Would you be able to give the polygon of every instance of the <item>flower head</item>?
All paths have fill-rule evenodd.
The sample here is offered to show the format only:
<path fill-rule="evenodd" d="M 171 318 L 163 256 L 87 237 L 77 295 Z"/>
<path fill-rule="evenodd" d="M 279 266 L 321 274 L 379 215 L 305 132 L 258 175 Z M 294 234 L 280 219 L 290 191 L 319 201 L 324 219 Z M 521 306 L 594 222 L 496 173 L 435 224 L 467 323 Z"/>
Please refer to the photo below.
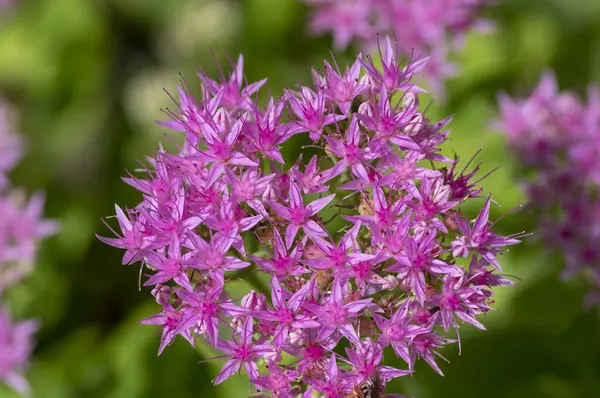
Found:
<path fill-rule="evenodd" d="M 510 285 L 494 271 L 504 246 L 516 243 L 515 237 L 503 237 L 492 231 L 494 224 L 489 223 L 490 202 L 480 202 L 483 210 L 473 225 L 459 212 L 459 205 L 477 196 L 471 177 L 428 166 L 423 160 L 451 163 L 439 151 L 450 131 L 444 129 L 449 120 L 431 121 L 419 110 L 418 89 L 410 80 L 426 63 L 426 59 L 402 67 L 391 39 L 385 39 L 381 66 L 359 56 L 343 74 L 326 62 L 324 74 L 314 72 L 314 87 L 301 86 L 298 92 L 286 90 L 281 98 L 269 98 L 264 110 L 243 93 L 239 66 L 231 80 L 214 81 L 202 75 L 204 99 L 192 107 L 188 97 L 180 95 L 180 109 L 191 109 L 203 123 L 184 129 L 186 142 L 195 137 L 194 145 L 182 146 L 179 153 L 160 152 L 147 179 L 130 177 L 127 182 L 142 192 L 142 203 L 126 212 L 117 207 L 117 221 L 122 229 L 116 238 L 102 238 L 106 243 L 125 249 L 127 262 L 141 261 L 147 271 L 145 285 L 151 286 L 162 311 L 143 322 L 163 328 L 159 352 L 179 335 L 194 345 L 199 339 L 219 350 L 228 359 L 214 382 L 218 384 L 237 373 L 245 373 L 260 396 L 287 397 L 317 393 L 330 397 L 347 397 L 359 386 L 376 379 L 382 391 L 389 380 L 409 374 L 419 358 L 439 372 L 436 349 L 453 342 L 440 336 L 450 328 L 457 329 L 464 321 L 481 328 L 480 316 L 490 310 L 492 287 Z M 259 286 L 241 298 L 228 295 L 230 282 L 252 276 L 268 274 L 270 295 L 258 294 Z M 291 166 L 281 154 L 292 134 L 307 134 L 315 143 Z M 409 370 L 392 368 L 384 362 L 383 349 L 390 345 Z M 174 116 L 178 122 L 165 125 L 181 132 L 181 115 Z M 457 265 L 457 257 L 467 256 L 469 268 Z"/>
<path fill-rule="evenodd" d="M 404 80 L 422 68 L 436 92 L 441 92 L 443 79 L 456 73 L 456 68 L 449 60 L 450 53 L 460 50 L 463 46 L 464 38 L 468 32 L 475 30 L 484 32 L 489 30 L 491 23 L 479 18 L 479 9 L 496 3 L 496 0 L 343 0 L 302 0 L 313 8 L 309 25 L 310 32 L 317 35 L 332 33 L 334 48 L 343 49 L 356 41 L 367 53 L 376 45 L 376 33 L 394 33 L 398 39 L 398 43 L 393 43 L 389 37 L 385 39 L 383 45 L 379 47 L 379 55 L 383 62 L 379 70 L 372 61 L 366 62 L 362 60 L 364 66 L 379 85 L 383 84 L 390 90 L 400 89 Z M 414 61 L 411 67 L 400 68 L 396 60 L 397 54 Z"/>
<path fill-rule="evenodd" d="M 27 199 L 23 191 L 12 187 L 7 174 L 20 160 L 23 148 L 22 139 L 14 133 L 15 123 L 13 109 L 0 98 L 0 382 L 5 383 L 19 393 L 24 395 L 30 393 L 30 387 L 23 374 L 27 367 L 34 343 L 33 335 L 39 328 L 39 324 L 36 320 L 12 321 L 6 297 L 3 293 L 18 283 L 33 271 L 39 244 L 41 240 L 56 233 L 59 227 L 58 221 L 42 219 L 45 197 L 41 192 L 37 192 Z M 8 4 L 0 1 L 0 11 Z"/>
<path fill-rule="evenodd" d="M 499 101 L 501 116 L 494 126 L 507 136 L 508 142 L 522 169 L 521 176 L 533 211 L 538 223 L 538 237 L 545 242 L 547 247 L 561 255 L 565 264 L 563 278 L 570 278 L 578 274 L 586 279 L 590 287 L 590 294 L 586 301 L 587 304 L 600 305 L 597 293 L 600 283 L 600 260 L 597 242 L 600 235 L 600 217 L 598 211 L 600 203 L 597 193 L 600 182 L 600 95 L 596 86 L 589 86 L 587 101 L 580 100 L 574 92 L 560 91 L 554 73 L 546 71 L 542 76 L 538 85 L 528 99 L 512 99 L 506 94 L 500 94 Z M 506 241 L 487 233 L 487 218 L 472 226 L 472 232 L 454 244 L 456 252 L 462 252 L 465 248 L 483 244 L 483 254 L 491 260 Z M 467 230 L 471 228 L 463 222 L 461 229 Z"/>

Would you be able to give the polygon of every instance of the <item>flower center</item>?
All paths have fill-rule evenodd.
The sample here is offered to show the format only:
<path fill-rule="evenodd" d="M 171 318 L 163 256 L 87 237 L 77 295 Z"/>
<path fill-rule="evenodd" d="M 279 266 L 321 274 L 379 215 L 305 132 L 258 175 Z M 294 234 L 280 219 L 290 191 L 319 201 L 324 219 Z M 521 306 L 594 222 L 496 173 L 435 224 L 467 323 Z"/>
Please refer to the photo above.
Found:
<path fill-rule="evenodd" d="M 331 261 L 333 262 L 336 268 L 339 268 L 345 266 L 347 258 L 347 255 L 343 248 L 337 248 L 332 251 L 332 252 L 330 256 Z"/>
<path fill-rule="evenodd" d="M 422 253 L 417 253 L 419 254 L 414 255 L 411 260 L 413 267 L 418 269 L 422 269 L 427 265 L 428 261 L 428 256 Z"/>
<path fill-rule="evenodd" d="M 280 308 L 282 309 L 279 309 L 277 314 L 280 322 L 280 324 L 286 325 L 290 325 L 293 322 L 294 318 L 292 314 L 289 309 L 285 308 Z"/>
<path fill-rule="evenodd" d="M 254 187 L 252 183 L 248 180 L 244 180 L 246 179 L 240 181 L 236 188 L 236 195 L 240 198 L 244 200 L 248 200 L 252 198 L 253 190 L 254 192 Z"/>
<path fill-rule="evenodd" d="M 286 256 L 284 257 L 280 257 L 273 259 L 273 264 L 278 273 L 286 273 L 286 272 L 291 264 L 292 261 L 291 261 L 290 257 Z"/>
<path fill-rule="evenodd" d="M 345 146 L 345 156 L 347 160 L 351 163 L 353 163 L 359 160 L 361 154 L 361 150 L 360 149 L 357 145 L 353 144 L 350 144 Z"/>
<path fill-rule="evenodd" d="M 405 333 L 404 329 L 397 325 L 391 325 L 386 331 L 387 336 L 392 340 L 397 340 L 395 341 L 401 340 L 405 337 Z"/>
<path fill-rule="evenodd" d="M 325 308 L 325 311 L 328 316 L 330 322 L 334 325 L 342 325 L 347 323 L 347 310 L 343 308 L 343 307 L 339 305 L 334 303 L 329 305 Z"/>
<path fill-rule="evenodd" d="M 199 311 L 202 315 L 203 319 L 205 317 L 211 317 L 215 316 L 218 312 L 218 309 L 216 303 L 212 301 L 202 301 L 199 307 Z"/>
<path fill-rule="evenodd" d="M 354 274 L 356 278 L 365 280 L 368 275 L 370 270 L 370 264 L 366 262 L 359 262 L 358 264 L 353 267 Z"/>
<path fill-rule="evenodd" d="M 238 359 L 242 361 L 247 361 L 251 359 L 253 355 L 252 356 L 252 351 L 250 347 L 248 345 L 244 344 L 245 345 L 241 345 L 236 349 L 236 353 L 235 355 L 236 359 Z"/>
<path fill-rule="evenodd" d="M 222 253 L 218 251 L 213 249 L 210 249 L 205 252 L 205 263 L 208 267 L 212 269 L 216 269 L 220 268 L 223 262 L 223 255 Z"/>
<path fill-rule="evenodd" d="M 306 209 L 302 207 L 297 207 L 295 206 L 290 209 L 291 216 L 291 220 L 294 224 L 299 225 L 300 225 L 304 224 L 307 220 L 307 214 Z"/>
<path fill-rule="evenodd" d="M 443 304 L 445 308 L 454 311 L 460 309 L 460 301 L 456 295 L 454 294 L 449 294 L 445 296 L 443 300 Z"/>
<path fill-rule="evenodd" d="M 324 353 L 324 349 L 320 346 L 315 345 L 311 345 L 305 349 L 305 358 L 311 362 L 315 362 L 319 360 L 323 359 Z"/>

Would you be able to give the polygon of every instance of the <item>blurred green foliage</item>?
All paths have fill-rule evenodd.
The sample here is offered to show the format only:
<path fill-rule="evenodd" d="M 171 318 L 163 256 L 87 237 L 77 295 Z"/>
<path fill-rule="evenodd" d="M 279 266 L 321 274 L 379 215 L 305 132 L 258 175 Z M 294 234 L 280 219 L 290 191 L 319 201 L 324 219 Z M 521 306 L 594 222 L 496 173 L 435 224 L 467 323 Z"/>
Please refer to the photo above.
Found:
<path fill-rule="evenodd" d="M 306 8 L 296 0 L 96 0 L 22 0 L 17 11 L 0 19 L 0 91 L 21 109 L 23 131 L 29 142 L 29 153 L 14 174 L 14 181 L 30 190 L 45 189 L 48 195 L 48 215 L 63 220 L 63 232 L 46 243 L 35 274 L 13 293 L 16 315 L 42 318 L 43 327 L 28 376 L 37 397 L 204 397 L 245 397 L 248 392 L 247 382 L 234 378 L 215 389 L 210 384 L 223 361 L 198 362 L 215 354 L 203 345 L 195 351 L 179 340 L 156 358 L 159 337 L 152 328 L 136 322 L 157 309 L 148 291 L 137 292 L 137 268 L 120 266 L 120 251 L 101 244 L 93 234 L 109 234 L 100 217 L 112 214 L 114 202 L 131 207 L 139 202 L 139 195 L 120 180 L 126 169 L 135 169 L 137 160 L 155 152 L 158 141 L 170 142 L 153 120 L 166 117 L 159 110 L 171 103 L 163 88 L 173 91 L 181 73 L 192 83 L 196 64 L 213 73 L 217 71 L 209 48 L 223 65 L 243 51 L 249 82 L 268 77 L 271 94 L 300 82 L 309 82 L 311 66 L 319 67 L 328 55 L 330 39 L 305 36 Z M 453 363 L 443 366 L 446 376 L 442 378 L 421 363 L 413 377 L 406 377 L 390 385 L 391 390 L 423 398 L 446 397 L 600 397 L 600 316 L 581 310 L 584 287 L 580 282 L 559 283 L 560 259 L 542 254 L 543 243 L 532 238 L 503 258 L 507 273 L 523 278 L 516 287 L 499 291 L 496 311 L 488 316 L 486 333 L 463 327 L 461 356 L 455 346 L 443 352 Z M 489 123 L 495 116 L 495 94 L 500 90 L 523 95 L 532 90 L 543 67 L 555 68 L 561 85 L 583 93 L 587 84 L 600 76 L 600 0 L 507 0 L 488 14 L 498 24 L 495 34 L 469 37 L 464 53 L 456 57 L 462 74 L 448 83 L 448 103 L 432 102 L 432 117 L 454 114 L 453 138 L 445 148 L 467 158 L 482 146 L 483 174 L 497 166 L 502 167 L 484 180 L 484 186 L 503 207 L 494 209 L 495 217 L 524 201 L 503 137 L 489 130 Z M 502 232 L 530 230 L 534 227 L 525 209 L 500 223 Z M 0 386 L 0 397 L 12 397 L 11 392 Z M 352 59 L 352 51 L 338 56 L 338 60 Z"/>

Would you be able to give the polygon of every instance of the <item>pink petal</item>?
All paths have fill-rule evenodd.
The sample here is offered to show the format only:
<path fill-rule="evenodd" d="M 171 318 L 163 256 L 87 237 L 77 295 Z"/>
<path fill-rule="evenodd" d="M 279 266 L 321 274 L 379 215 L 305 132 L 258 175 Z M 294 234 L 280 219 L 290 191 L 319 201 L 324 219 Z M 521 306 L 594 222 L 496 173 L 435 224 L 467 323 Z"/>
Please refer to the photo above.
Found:
<path fill-rule="evenodd" d="M 344 305 L 344 308 L 349 312 L 353 314 L 356 314 L 372 302 L 372 298 L 367 298 L 369 299 L 364 299 L 355 301 Z"/>
<path fill-rule="evenodd" d="M 213 382 L 214 385 L 218 385 L 232 376 L 241 369 L 241 362 L 233 359 L 229 359 L 224 366 Z"/>
<path fill-rule="evenodd" d="M 287 247 L 291 247 L 297 234 L 299 227 L 299 226 L 293 224 L 289 224 L 286 230 L 285 239 Z"/>
<path fill-rule="evenodd" d="M 329 195 L 329 196 L 322 198 L 316 200 L 307 205 L 308 215 L 311 216 L 316 214 L 326 206 L 333 200 L 336 195 L 334 194 Z"/>

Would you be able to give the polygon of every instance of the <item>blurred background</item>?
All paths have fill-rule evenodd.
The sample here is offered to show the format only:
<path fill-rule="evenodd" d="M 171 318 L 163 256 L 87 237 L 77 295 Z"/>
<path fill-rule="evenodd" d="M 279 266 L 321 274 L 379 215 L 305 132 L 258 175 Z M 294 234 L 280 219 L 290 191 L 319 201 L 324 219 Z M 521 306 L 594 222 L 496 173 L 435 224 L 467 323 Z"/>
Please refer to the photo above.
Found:
<path fill-rule="evenodd" d="M 310 66 L 320 67 L 330 48 L 331 38 L 306 36 L 307 8 L 297 0 L 21 0 L 15 9 L 0 16 L 0 92 L 19 108 L 22 131 L 29 143 L 26 157 L 12 174 L 15 185 L 47 191 L 47 216 L 62 220 L 63 232 L 45 243 L 35 273 L 11 294 L 15 317 L 39 317 L 43 325 L 28 375 L 36 397 L 205 397 L 246 397 L 248 383 L 235 377 L 214 389 L 210 384 L 223 362 L 198 363 L 213 354 L 200 345 L 196 351 L 179 339 L 157 359 L 158 338 L 154 328 L 136 323 L 158 309 L 148 291 L 137 291 L 138 267 L 120 266 L 122 251 L 100 243 L 93 234 L 110 235 L 100 218 L 114 213 L 114 203 L 131 207 L 139 203 L 139 195 L 119 178 L 136 167 L 136 161 L 154 153 L 159 141 L 167 142 L 166 131 L 153 122 L 164 117 L 159 108 L 172 104 L 163 90 L 174 91 L 180 71 L 193 86 L 196 65 L 217 74 L 213 56 L 226 67 L 242 51 L 249 82 L 269 77 L 268 86 L 274 95 L 298 82 L 310 83 Z M 447 376 L 441 378 L 426 365 L 417 366 L 415 374 L 390 384 L 388 392 L 400 392 L 420 398 L 455 397 L 600 397 L 600 313 L 581 310 L 585 286 L 579 282 L 559 283 L 560 260 L 543 254 L 543 243 L 532 238 L 503 257 L 505 271 L 522 279 L 514 288 L 499 289 L 495 311 L 484 320 L 489 331 L 462 328 L 462 356 L 455 345 L 442 352 L 452 362 L 441 366 Z M 506 0 L 487 14 L 498 25 L 495 34 L 470 36 L 464 52 L 456 57 L 462 72 L 447 84 L 448 102 L 433 101 L 430 112 L 432 118 L 455 114 L 452 138 L 445 148 L 467 159 L 482 146 L 483 172 L 502 166 L 482 183 L 502 206 L 494 208 L 494 218 L 524 201 L 503 136 L 488 129 L 496 114 L 495 100 L 498 90 L 521 96 L 530 93 L 544 67 L 556 69 L 560 85 L 583 94 L 589 83 L 600 79 L 600 0 Z M 501 221 L 499 231 L 509 233 L 535 228 L 525 210 Z M 355 49 L 336 56 L 339 62 L 354 57 Z M 13 397 L 13 393 L 0 385 L 0 397 Z"/>

